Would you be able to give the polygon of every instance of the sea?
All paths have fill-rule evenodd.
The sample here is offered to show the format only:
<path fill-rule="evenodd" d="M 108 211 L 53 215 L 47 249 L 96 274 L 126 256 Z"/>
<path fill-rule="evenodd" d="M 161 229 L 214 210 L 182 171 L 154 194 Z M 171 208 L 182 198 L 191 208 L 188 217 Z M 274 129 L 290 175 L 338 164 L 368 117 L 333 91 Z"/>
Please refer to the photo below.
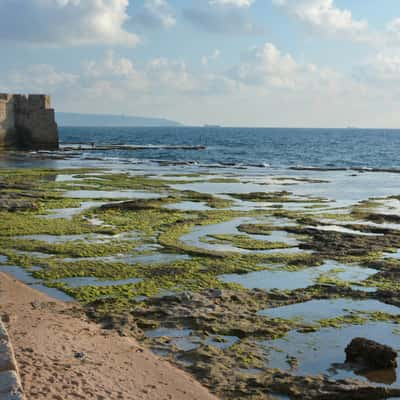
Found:
<path fill-rule="evenodd" d="M 112 159 L 128 159 L 148 161 L 170 161 L 201 165 L 206 164 L 248 166 L 263 168 L 287 168 L 298 167 L 333 168 L 400 168 L 400 130 L 366 129 L 312 129 L 270 128 L 180 127 L 159 127 L 155 128 L 123 127 L 60 127 L 60 139 L 62 144 L 92 143 L 101 144 L 124 144 L 145 146 L 140 150 L 109 150 L 105 152 L 100 150 L 94 153 Z M 172 149 L 167 146 L 205 146 L 204 150 Z"/>
<path fill-rule="evenodd" d="M 317 230 L 365 236 L 372 234 L 357 230 L 357 223 L 378 230 L 377 236 L 400 229 L 396 216 L 400 216 L 400 130 L 354 129 L 227 128 L 223 127 L 160 127 L 156 128 L 100 127 L 60 127 L 60 151 L 20 153 L 0 153 L 0 168 L 22 167 L 27 168 L 44 167 L 59 170 L 50 179 L 75 185 L 80 178 L 62 168 L 97 167 L 110 173 L 121 172 L 164 179 L 172 189 L 209 194 L 222 198 L 244 193 L 287 192 L 294 201 L 275 204 L 259 201 L 234 200 L 230 209 L 237 211 L 285 210 L 310 216 L 320 223 Z M 315 332 L 290 331 L 285 338 L 261 343 L 268 350 L 269 366 L 295 374 L 315 375 L 323 374 L 335 379 L 356 378 L 375 384 L 400 387 L 400 362 L 397 370 L 378 371 L 374 376 L 340 367 L 344 360 L 344 347 L 355 337 L 366 337 L 394 347 L 400 354 L 398 325 L 387 321 L 371 321 L 365 324 L 321 329 Z M 332 260 L 325 260 L 324 264 L 318 267 L 287 270 L 278 265 L 245 274 L 229 274 L 218 277 L 225 282 L 238 283 L 249 289 L 282 290 L 303 289 L 318 282 L 318 277 L 327 277 L 350 282 L 355 291 L 370 293 L 372 300 L 379 287 L 364 286 L 365 280 L 380 271 L 363 265 L 338 263 Z M 296 318 L 320 320 L 347 315 L 348 311 L 383 311 L 400 316 L 400 308 L 379 301 L 379 296 L 371 302 L 366 295 L 360 301 L 349 298 L 317 300 L 261 311 L 264 315 L 289 319 Z M 207 250 L 240 254 L 259 253 L 259 250 L 243 249 L 234 245 L 202 240 L 213 235 L 243 235 L 238 229 L 239 224 L 266 222 L 275 226 L 288 225 L 288 219 L 278 216 L 255 217 L 251 214 L 220 223 L 196 227 L 179 239 L 187 245 Z M 53 210 L 55 218 L 68 218 L 97 205 L 106 199 L 110 202 L 128 198 L 157 198 L 160 194 L 133 190 L 101 190 L 101 181 L 93 190 L 77 190 L 66 192 L 67 197 L 83 199 L 80 207 Z M 65 300 L 65 293 L 42 285 L 23 268 L 2 269 L 54 297 Z M 296 246 L 299 240 L 277 229 L 269 235 L 260 236 L 247 234 L 254 239 L 288 243 L 292 245 L 286 252 L 308 251 Z M 369 210 L 389 217 L 381 223 L 350 218 L 353 209 L 372 199 Z M 167 207 L 187 211 L 202 211 L 210 209 L 205 202 L 184 201 Z M 197 336 L 187 337 L 179 330 L 161 330 L 163 336 L 170 335 L 172 344 L 194 345 L 189 341 Z M 147 248 L 152 254 L 144 254 L 140 262 L 148 256 L 147 262 L 165 261 L 168 253 L 159 251 L 160 247 Z M 382 253 L 382 258 L 391 258 L 394 264 L 400 257 L 400 249 L 392 249 L 390 253 Z M 83 277 L 85 284 L 104 285 L 91 277 Z M 294 357 L 299 362 L 295 371 L 288 361 Z M 55 240 L 49 235 L 38 235 L 36 239 L 45 240 Z M 122 260 L 132 260 L 131 254 L 121 254 Z M 69 285 L 81 284 L 81 279 L 67 281 Z M 282 252 L 282 248 L 264 252 Z M 159 331 L 147 334 L 156 337 Z M 175 261 L 177 254 L 169 254 Z M 190 257 L 189 253 L 179 256 Z"/>

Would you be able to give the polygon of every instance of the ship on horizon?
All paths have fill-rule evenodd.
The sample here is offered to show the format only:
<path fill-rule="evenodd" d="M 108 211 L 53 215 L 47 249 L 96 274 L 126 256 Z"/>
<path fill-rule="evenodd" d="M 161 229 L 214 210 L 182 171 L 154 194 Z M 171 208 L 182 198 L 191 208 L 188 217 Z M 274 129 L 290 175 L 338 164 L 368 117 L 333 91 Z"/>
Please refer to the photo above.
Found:
<path fill-rule="evenodd" d="M 222 128 L 222 126 L 221 125 L 213 124 L 204 124 L 203 127 L 208 128 Z"/>

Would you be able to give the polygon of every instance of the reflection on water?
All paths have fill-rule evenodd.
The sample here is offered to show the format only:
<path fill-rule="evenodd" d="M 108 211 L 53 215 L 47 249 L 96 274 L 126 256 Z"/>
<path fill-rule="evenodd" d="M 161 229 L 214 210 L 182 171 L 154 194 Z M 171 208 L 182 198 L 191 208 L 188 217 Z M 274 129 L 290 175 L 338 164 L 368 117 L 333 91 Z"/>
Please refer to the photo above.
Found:
<path fill-rule="evenodd" d="M 64 278 L 56 280 L 54 282 L 67 284 L 70 287 L 74 288 L 78 288 L 86 286 L 93 286 L 102 287 L 117 286 L 129 284 L 133 284 L 138 283 L 142 281 L 142 279 L 134 278 L 122 280 L 102 280 L 98 278 L 88 277 L 75 277 L 71 278 Z"/>
<path fill-rule="evenodd" d="M 61 301 L 68 302 L 75 301 L 74 299 L 63 292 L 59 290 L 54 288 L 50 288 L 42 284 L 40 280 L 36 279 L 29 274 L 25 269 L 15 266 L 0 266 L 0 271 L 5 272 L 24 283 L 35 289 L 44 293 L 50 297 Z M 36 267 L 31 268 L 31 272 L 32 271 L 40 269 L 40 267 Z"/>
<path fill-rule="evenodd" d="M 138 234 L 134 231 L 111 235 L 113 234 L 103 234 L 95 233 L 81 234 L 59 235 L 38 234 L 32 235 L 24 235 L 16 236 L 15 239 L 21 239 L 42 241 L 48 243 L 53 244 L 57 244 L 69 242 L 80 241 L 84 241 L 88 243 L 100 243 L 109 242 L 113 240 L 131 240 L 138 239 Z"/>
<path fill-rule="evenodd" d="M 82 234 L 60 235 L 37 234 L 35 235 L 24 235 L 16 236 L 15 239 L 28 240 L 34 240 L 41 241 L 52 244 L 57 244 L 64 243 L 72 241 L 83 241 L 93 243 L 100 243 L 105 241 L 109 241 L 113 239 L 113 235 L 98 234 L 94 234 Z"/>
<path fill-rule="evenodd" d="M 161 194 L 146 192 L 135 190 L 122 190 L 112 191 L 90 190 L 75 190 L 65 192 L 64 197 L 73 198 L 86 198 L 99 199 L 103 198 L 108 199 L 157 199 L 165 196 Z"/>
<path fill-rule="evenodd" d="M 80 214 L 81 213 L 94 207 L 99 207 L 104 204 L 106 204 L 104 202 L 94 201 L 89 201 L 85 202 L 81 202 L 80 207 L 73 208 L 55 209 L 50 210 L 50 214 L 41 216 L 41 217 L 49 219 L 56 219 L 58 218 L 71 219 L 75 216 Z"/>
<path fill-rule="evenodd" d="M 341 299 L 323 299 L 321 300 L 314 300 L 260 311 L 258 314 L 272 318 L 279 318 L 291 320 L 293 319 L 312 324 L 324 319 L 332 318 L 347 315 L 351 313 L 364 312 L 382 312 L 394 315 L 400 315 L 400 308 L 392 305 L 386 304 L 376 300 L 363 300 Z"/>
<path fill-rule="evenodd" d="M 324 374 L 336 379 L 353 378 L 360 378 L 377 383 L 393 384 L 400 385 L 399 367 L 395 370 L 386 370 L 370 371 L 366 374 L 356 373 L 352 367 L 339 368 L 345 361 L 345 349 L 354 337 L 364 337 L 392 347 L 397 351 L 399 350 L 399 337 L 396 333 L 397 324 L 389 323 L 378 323 L 374 322 L 363 325 L 347 326 L 340 328 L 324 328 L 319 331 L 308 333 L 290 332 L 285 338 L 261 342 L 268 353 L 268 366 L 275 368 L 279 368 L 290 371 L 291 367 L 287 363 L 288 357 L 296 357 L 299 366 L 292 372 L 298 375 L 315 375 Z"/>
<path fill-rule="evenodd" d="M 60 260 L 63 262 L 90 261 L 97 261 L 114 263 L 121 262 L 126 263 L 131 265 L 135 265 L 139 263 L 148 264 L 166 264 L 171 262 L 190 259 L 190 256 L 184 254 L 166 253 L 155 252 L 155 253 L 146 254 L 142 255 L 130 255 L 130 254 L 111 256 L 88 257 L 72 258 L 64 258 Z"/>
<path fill-rule="evenodd" d="M 383 234 L 370 233 L 358 231 L 353 229 L 347 228 L 345 226 L 337 225 L 321 225 L 313 227 L 309 227 L 307 228 L 316 229 L 322 231 L 334 232 L 345 233 L 354 235 L 365 236 L 383 236 Z"/>
<path fill-rule="evenodd" d="M 205 202 L 181 201 L 183 202 L 171 204 L 166 205 L 165 208 L 169 209 L 185 211 L 203 211 L 212 210 L 212 208 L 208 206 L 207 206 Z"/>
<path fill-rule="evenodd" d="M 388 385 L 392 385 L 396 383 L 397 379 L 397 374 L 395 369 L 391 368 L 387 369 L 375 370 L 371 370 L 367 369 L 363 366 L 358 364 L 348 363 L 341 363 L 337 364 L 332 364 L 332 365 L 329 371 L 334 375 L 342 373 L 346 371 L 350 374 L 354 373 L 357 376 L 365 379 L 373 383 Z"/>
<path fill-rule="evenodd" d="M 259 253 L 263 254 L 284 253 L 291 253 L 306 252 L 296 247 L 284 248 L 280 249 L 262 250 L 249 250 L 236 247 L 232 244 L 224 244 L 206 243 L 203 239 L 210 235 L 225 234 L 240 235 L 244 235 L 255 240 L 261 240 L 269 242 L 281 242 L 285 243 L 289 246 L 296 246 L 300 243 L 297 239 L 286 232 L 281 230 L 272 231 L 270 235 L 255 235 L 242 232 L 238 230 L 239 225 L 245 224 L 264 223 L 274 225 L 283 224 L 287 225 L 287 219 L 269 218 L 257 218 L 241 217 L 225 222 L 203 226 L 196 227 L 189 233 L 184 235 L 179 239 L 185 244 L 208 250 L 224 252 L 235 252 L 244 254 Z"/>
<path fill-rule="evenodd" d="M 226 274 L 219 277 L 222 281 L 230 283 L 237 283 L 242 285 L 248 289 L 263 289 L 270 290 L 274 289 L 283 290 L 292 290 L 304 288 L 316 284 L 320 277 L 328 276 L 336 280 L 355 282 L 360 282 L 377 273 L 378 271 L 374 269 L 353 265 L 348 265 L 339 263 L 332 261 L 327 261 L 322 266 L 314 267 L 310 267 L 296 271 L 290 271 L 278 268 L 271 269 L 253 272 L 241 275 L 237 274 Z"/>

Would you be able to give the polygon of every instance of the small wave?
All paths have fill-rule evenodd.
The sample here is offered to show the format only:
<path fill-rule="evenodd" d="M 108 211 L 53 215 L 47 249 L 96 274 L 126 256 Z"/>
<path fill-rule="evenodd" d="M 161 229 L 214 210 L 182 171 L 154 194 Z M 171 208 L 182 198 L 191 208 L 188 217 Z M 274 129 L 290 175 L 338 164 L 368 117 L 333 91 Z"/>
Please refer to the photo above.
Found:
<path fill-rule="evenodd" d="M 291 170 L 302 171 L 345 171 L 349 170 L 349 168 L 343 167 L 328 167 L 308 166 L 304 166 L 300 165 L 298 166 L 294 166 L 287 168 Z"/>
<path fill-rule="evenodd" d="M 400 173 L 400 168 L 383 168 L 365 167 L 355 167 L 351 168 L 351 170 L 359 172 L 374 172 L 393 173 Z"/>
<path fill-rule="evenodd" d="M 124 150 L 130 150 L 134 151 L 145 150 L 194 150 L 198 151 L 207 149 L 205 145 L 155 145 L 151 144 L 145 145 L 115 144 L 107 144 L 85 143 L 75 143 L 67 144 L 63 143 L 60 147 L 63 151 L 74 151 L 78 150 L 87 151 L 101 151 Z"/>
<path fill-rule="evenodd" d="M 304 166 L 301 165 L 297 166 L 292 166 L 287 168 L 291 170 L 302 171 L 353 171 L 362 173 L 363 172 L 370 172 L 393 173 L 400 173 L 400 168 L 390 168 L 368 167 L 330 167 L 308 166 Z"/>
<path fill-rule="evenodd" d="M 198 162 L 196 161 L 175 160 L 158 160 L 155 159 L 151 160 L 151 161 L 156 163 L 162 166 L 167 166 L 186 165 L 198 165 Z"/>
<path fill-rule="evenodd" d="M 271 166 L 270 164 L 266 163 L 248 163 L 250 164 L 246 164 L 251 167 L 262 168 L 270 168 Z"/>

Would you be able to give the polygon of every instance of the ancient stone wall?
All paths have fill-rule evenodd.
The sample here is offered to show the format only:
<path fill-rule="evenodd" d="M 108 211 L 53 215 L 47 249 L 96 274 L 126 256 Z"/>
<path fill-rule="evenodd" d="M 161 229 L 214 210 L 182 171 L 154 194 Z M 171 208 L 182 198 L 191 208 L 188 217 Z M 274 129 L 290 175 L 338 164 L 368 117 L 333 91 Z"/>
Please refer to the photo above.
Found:
<path fill-rule="evenodd" d="M 0 94 L 0 147 L 11 147 L 17 145 L 17 140 L 15 126 L 14 103 L 12 95 L 4 94 Z"/>
<path fill-rule="evenodd" d="M 50 97 L 45 95 L 14 95 L 0 94 L 0 146 L 5 147 L 19 147 L 27 149 L 57 149 L 59 141 L 58 134 L 58 128 L 55 119 L 55 115 L 54 111 L 51 107 Z"/>
<path fill-rule="evenodd" d="M 18 369 L 12 345 L 4 324 L 0 318 L 0 399 L 19 400 L 26 400 L 22 388 Z"/>

